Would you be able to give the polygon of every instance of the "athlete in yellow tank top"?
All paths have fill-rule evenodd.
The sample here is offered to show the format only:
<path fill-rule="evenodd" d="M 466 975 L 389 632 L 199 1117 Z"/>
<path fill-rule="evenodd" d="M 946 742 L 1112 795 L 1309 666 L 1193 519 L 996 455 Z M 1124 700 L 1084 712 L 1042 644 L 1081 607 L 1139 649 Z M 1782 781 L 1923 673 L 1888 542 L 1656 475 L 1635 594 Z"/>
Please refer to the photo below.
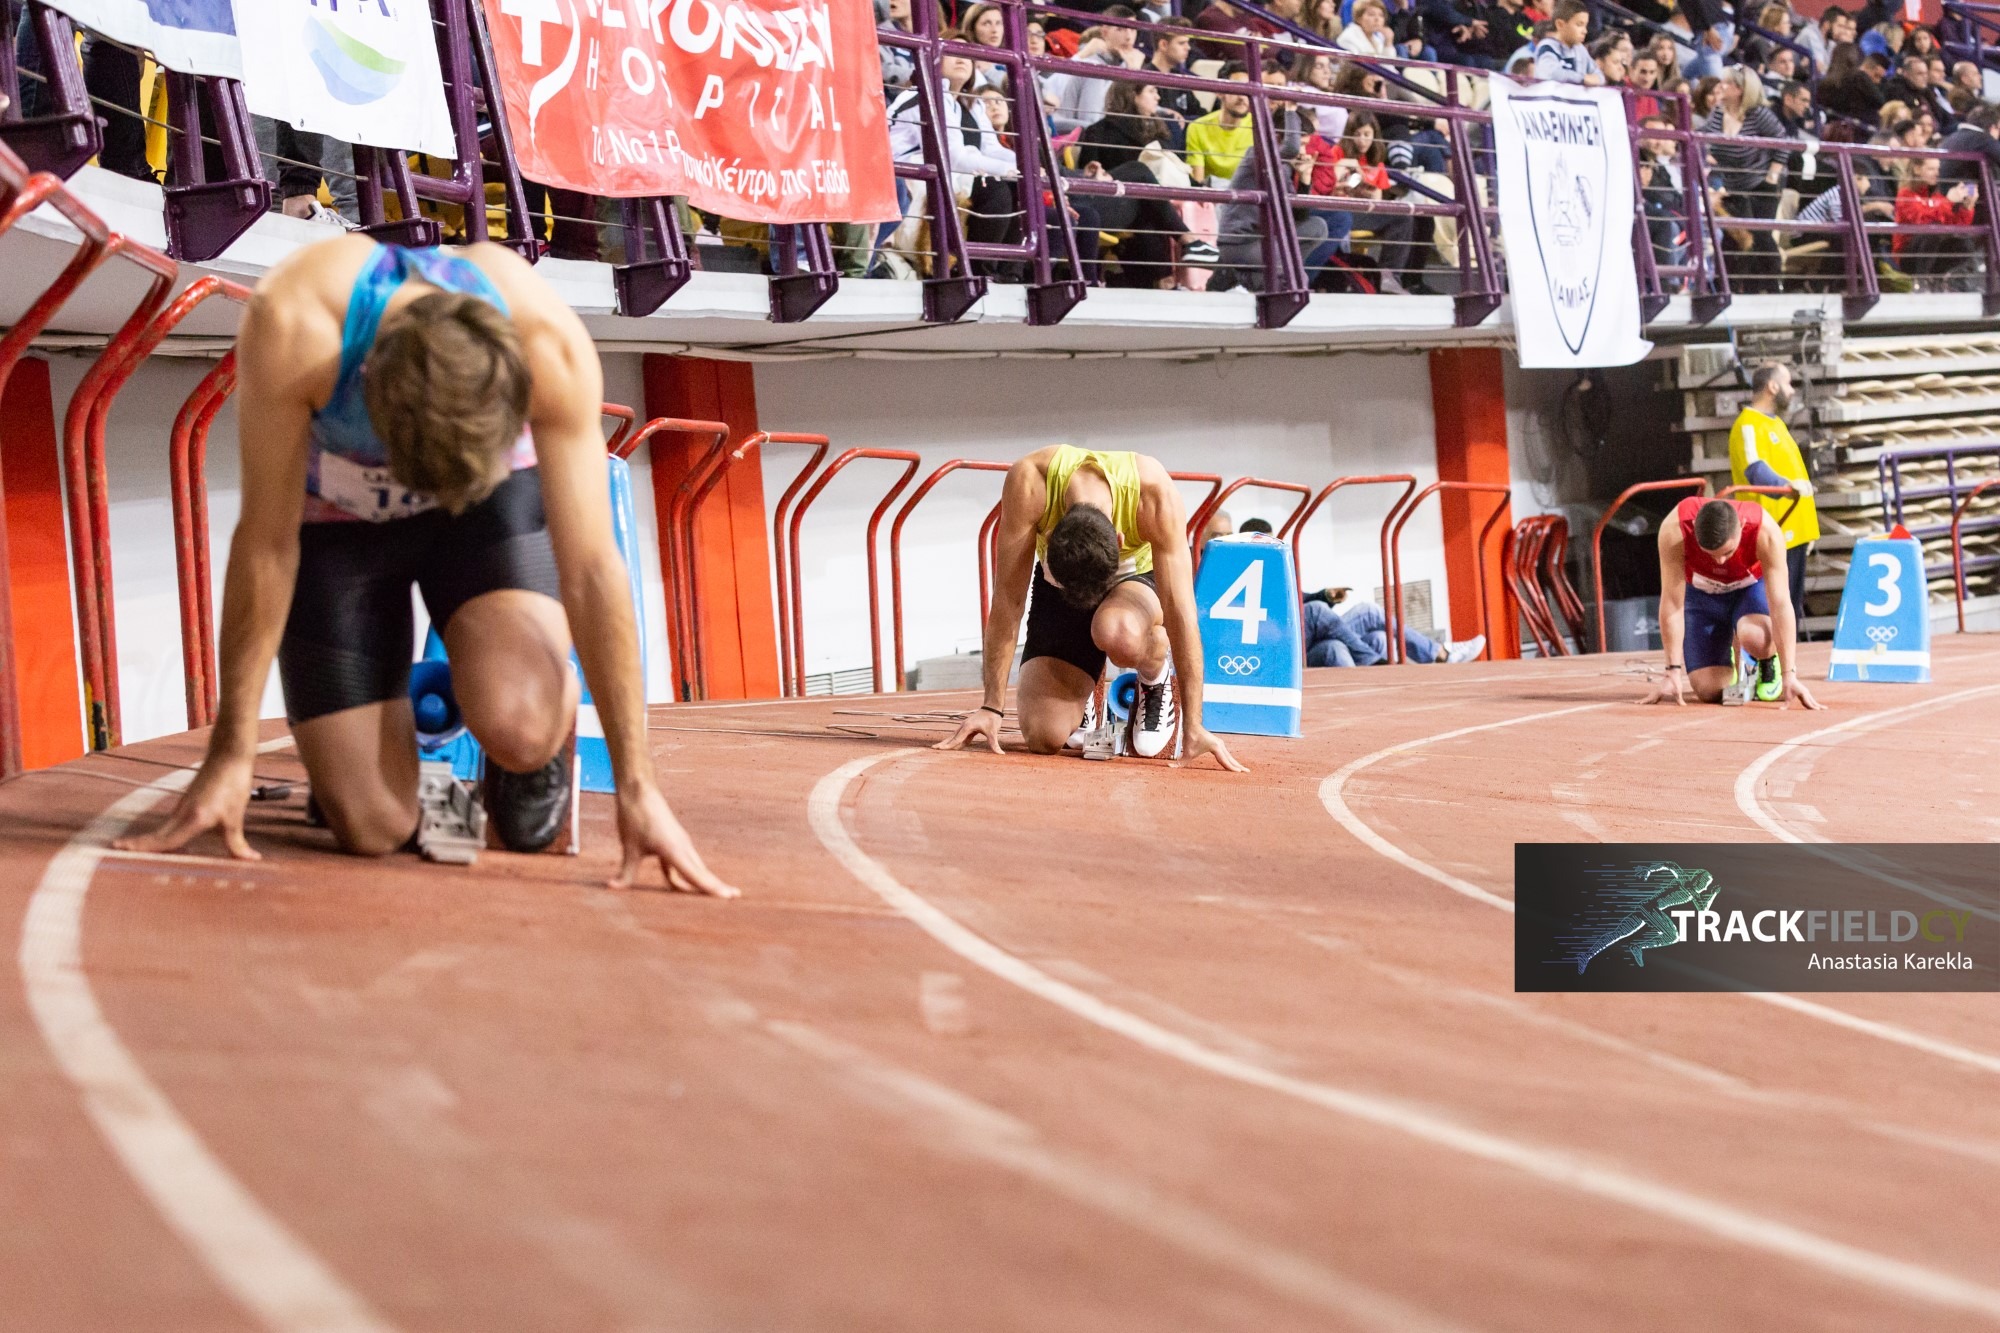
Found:
<path fill-rule="evenodd" d="M 997 754 L 1010 672 L 1025 612 L 1028 622 L 1015 702 L 1027 748 L 1044 755 L 1079 746 L 1098 721 L 1089 711 L 1106 662 L 1135 671 L 1140 683 L 1128 735 L 1133 753 L 1147 757 L 1167 756 L 1178 731 L 1183 764 L 1210 753 L 1227 769 L 1243 771 L 1222 741 L 1202 726 L 1203 667 L 1184 503 L 1170 476 L 1157 460 L 1142 454 L 1054 445 L 1017 460 L 1007 474 L 997 535 L 998 564 L 984 637 L 984 699 L 940 750 L 982 743 Z"/>

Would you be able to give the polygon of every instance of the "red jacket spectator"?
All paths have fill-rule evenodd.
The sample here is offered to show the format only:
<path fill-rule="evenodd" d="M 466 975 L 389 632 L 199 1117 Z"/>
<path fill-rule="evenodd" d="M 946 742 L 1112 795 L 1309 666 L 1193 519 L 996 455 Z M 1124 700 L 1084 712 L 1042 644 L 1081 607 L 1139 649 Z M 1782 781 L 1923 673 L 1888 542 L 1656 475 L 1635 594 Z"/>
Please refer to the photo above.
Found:
<path fill-rule="evenodd" d="M 1386 192 L 1392 185 L 1387 166 L 1350 157 L 1341 146 L 1314 134 L 1304 142 L 1303 151 L 1313 159 L 1310 181 L 1311 194 L 1322 196 L 1350 195 L 1357 187 Z M 1342 170 L 1342 163 L 1351 164 L 1347 170 Z"/>
<path fill-rule="evenodd" d="M 1905 225 L 1950 225 L 1971 226 L 1974 221 L 1974 207 L 1961 187 L 1954 186 L 1950 193 L 1939 190 L 1934 183 L 1928 185 L 1913 180 L 1899 191 L 1896 200 L 1895 222 Z M 1902 255 L 1911 236 L 1896 234 L 1893 239 L 1894 253 Z"/>

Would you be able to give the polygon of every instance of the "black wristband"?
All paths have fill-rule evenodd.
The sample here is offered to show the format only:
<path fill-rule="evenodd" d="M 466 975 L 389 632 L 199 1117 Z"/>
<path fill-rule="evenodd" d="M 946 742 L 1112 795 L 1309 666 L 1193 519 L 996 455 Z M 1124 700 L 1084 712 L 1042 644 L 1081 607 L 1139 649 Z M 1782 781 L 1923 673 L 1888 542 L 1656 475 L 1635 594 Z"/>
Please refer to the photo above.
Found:
<path fill-rule="evenodd" d="M 1004 719 L 1005 714 L 1003 709 L 983 704 L 979 706 L 982 710 L 991 712 Z"/>
<path fill-rule="evenodd" d="M 1665 665 L 1665 670 L 1670 671 L 1680 671 L 1684 673 L 1686 669 L 1683 664 L 1675 663 L 1669 663 Z"/>

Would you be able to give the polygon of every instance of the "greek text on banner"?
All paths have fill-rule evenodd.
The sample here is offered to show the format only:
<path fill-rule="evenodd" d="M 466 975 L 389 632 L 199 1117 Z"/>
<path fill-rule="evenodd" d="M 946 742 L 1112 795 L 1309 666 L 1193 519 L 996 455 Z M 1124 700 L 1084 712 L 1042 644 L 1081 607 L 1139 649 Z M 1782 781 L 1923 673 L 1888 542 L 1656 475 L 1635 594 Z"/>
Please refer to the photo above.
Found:
<path fill-rule="evenodd" d="M 867 0 L 486 0 L 505 106 L 523 176 L 549 185 L 609 197 L 686 196 L 696 207 L 737 220 L 773 223 L 886 220 L 898 216 L 871 6 Z"/>

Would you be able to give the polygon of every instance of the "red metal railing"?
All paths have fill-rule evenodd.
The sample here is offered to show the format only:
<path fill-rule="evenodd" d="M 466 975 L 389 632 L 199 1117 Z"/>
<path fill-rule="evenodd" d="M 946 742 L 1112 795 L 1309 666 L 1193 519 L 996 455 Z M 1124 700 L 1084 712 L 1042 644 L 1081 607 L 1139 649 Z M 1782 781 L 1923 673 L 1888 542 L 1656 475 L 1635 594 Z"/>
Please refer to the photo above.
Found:
<path fill-rule="evenodd" d="M 236 388 L 237 359 L 233 348 L 198 385 L 178 414 L 173 427 L 170 458 L 170 486 L 173 511 L 187 715 L 189 728 L 211 725 L 215 717 L 219 687 L 215 642 L 205 461 L 208 439 L 214 420 Z"/>
<path fill-rule="evenodd" d="M 1385 589 L 1388 661 L 1396 663 L 1404 662 L 1402 583 L 1400 569 L 1400 537 L 1403 527 L 1431 494 L 1447 491 L 1494 494 L 1502 497 L 1480 530 L 1475 547 L 1475 576 L 1479 589 L 1480 633 L 1487 640 L 1481 656 L 1490 661 L 1493 654 L 1493 625 L 1488 603 L 1486 571 L 1486 548 L 1491 531 L 1502 515 L 1511 512 L 1511 489 L 1510 484 L 1441 480 L 1429 484 L 1401 507 L 1389 536 L 1391 585 Z"/>
<path fill-rule="evenodd" d="M 676 629 L 676 655 L 674 664 L 683 700 L 708 697 L 708 681 L 695 569 L 698 555 L 692 514 L 733 460 L 727 456 L 728 424 L 700 419 L 658 418 L 649 421 L 624 444 L 623 458 L 656 435 L 670 432 L 709 436 L 709 445 L 685 473 L 669 507 L 667 540 L 663 545 L 669 568 L 663 570 L 669 614 Z"/>
<path fill-rule="evenodd" d="M 1792 502 L 1776 519 L 1780 526 L 1787 522 L 1804 497 L 1791 485 L 1779 485 L 1771 486 L 1742 484 L 1727 486 L 1717 493 L 1716 498 L 1733 498 L 1739 495 L 1754 495 L 1774 497 L 1792 497 Z"/>
<path fill-rule="evenodd" d="M 1418 485 L 1416 476 L 1409 474 L 1347 475 L 1336 479 L 1317 492 L 1288 525 L 1294 554 L 1295 568 L 1302 569 L 1301 540 L 1306 525 L 1321 506 L 1336 492 L 1348 486 L 1402 483 L 1404 489 L 1398 494 L 1384 518 L 1378 536 L 1384 594 L 1386 601 L 1391 582 L 1390 527 Z"/>
<path fill-rule="evenodd" d="M 1607 651 L 1607 642 L 1601 549 L 1602 536 L 1611 519 L 1633 496 L 1644 493 L 1674 490 L 1685 490 L 1704 495 L 1708 494 L 1709 484 L 1706 478 L 1687 477 L 1638 483 L 1628 487 L 1617 496 L 1600 517 L 1592 532 L 1592 574 L 1594 587 L 1596 626 L 1596 652 Z"/>
<path fill-rule="evenodd" d="M 1533 515 L 1516 523 L 1503 541 L 1502 557 L 1504 575 L 1521 609 L 1522 618 L 1542 657 L 1570 654 L 1557 630 L 1547 601 L 1540 586 L 1537 567 L 1547 535 L 1549 515 Z"/>
<path fill-rule="evenodd" d="M 1205 484 L 1209 486 L 1208 495 L 1198 502 L 1191 512 L 1187 533 L 1191 547 L 1198 547 L 1202 521 L 1200 517 L 1219 492 L 1224 483 L 1220 474 L 1188 472 L 1169 472 L 1169 478 L 1177 482 L 1192 484 Z"/>
<path fill-rule="evenodd" d="M 105 457 L 105 433 L 109 412 L 119 392 L 159 343 L 204 302 L 218 294 L 240 303 L 249 300 L 250 289 L 213 275 L 200 277 L 169 303 L 164 302 L 178 268 L 163 255 L 133 247 L 131 256 L 156 275 L 145 302 L 116 334 L 76 390 L 65 418 L 64 454 L 69 493 L 72 550 L 86 685 L 89 694 L 92 749 L 122 744 Z"/>
<path fill-rule="evenodd" d="M 616 420 L 618 424 L 607 441 L 607 451 L 613 456 L 624 458 L 629 457 L 630 449 L 622 446 L 636 424 L 636 411 L 628 406 L 606 402 L 601 405 L 600 415 Z"/>
<path fill-rule="evenodd" d="M 1194 565 L 1198 568 L 1201 555 L 1199 536 L 1230 496 L 1243 489 L 1252 487 L 1294 493 L 1300 497 L 1292 512 L 1274 534 L 1281 538 L 1285 537 L 1300 520 L 1301 516 L 1310 504 L 1315 490 L 1307 484 L 1246 476 L 1237 478 L 1213 493 L 1202 505 L 1189 522 L 1194 544 Z"/>
<path fill-rule="evenodd" d="M 1966 633 L 1965 604 L 1967 594 L 1962 543 L 1962 520 L 1969 507 L 1983 492 L 2000 485 L 2000 479 L 1990 479 L 1979 483 L 1967 492 L 1954 511 L 1951 524 L 1951 539 L 1957 624 L 1959 633 Z"/>
<path fill-rule="evenodd" d="M 791 515 L 788 544 L 790 569 L 792 678 L 798 695 L 804 694 L 803 600 L 799 550 L 800 529 L 806 512 L 835 476 L 851 463 L 863 459 L 905 462 L 904 471 L 874 510 L 866 528 L 869 605 L 868 627 L 875 693 L 886 692 L 879 628 L 880 616 L 879 564 L 877 538 L 882 517 L 896 498 L 906 489 L 922 462 L 920 454 L 904 450 L 857 448 L 845 451 L 819 473 Z"/>
<path fill-rule="evenodd" d="M 31 173 L 13 152 L 0 145 L 0 236 L 46 202 L 73 224 L 83 238 L 71 260 L 0 340 L 0 396 L 28 348 L 91 273 L 126 244 L 122 237 L 114 237 L 100 219 L 65 190 L 59 178 L 49 173 Z M 23 765 L 22 731 L 11 619 L 11 599 L 0 594 L 0 781 L 19 773 Z M 4 497 L 0 497 L 0 578 L 7 568 Z"/>
<path fill-rule="evenodd" d="M 830 440 L 822 435 L 775 432 L 760 432 L 744 445 L 744 449 L 773 444 L 791 444 L 809 447 L 812 451 L 806 463 L 783 492 L 773 512 L 771 526 L 778 626 L 778 644 L 782 694 L 790 698 L 803 694 L 803 680 L 794 678 L 791 645 L 794 638 L 791 539 L 788 534 L 788 515 L 798 494 L 809 482 L 830 448 Z"/>
<path fill-rule="evenodd" d="M 1586 626 L 1585 612 L 1582 601 L 1568 574 L 1567 559 L 1570 531 L 1566 517 L 1550 516 L 1549 539 L 1543 555 L 1542 584 L 1554 592 L 1556 605 L 1568 627 L 1578 653 L 1584 650 Z"/>
<path fill-rule="evenodd" d="M 905 655 L 904 600 L 901 555 L 902 532 L 909 516 L 935 486 L 947 476 L 958 471 L 970 471 L 1007 473 L 1013 465 L 999 462 L 955 459 L 943 464 L 922 482 L 898 510 L 892 523 L 889 537 L 893 650 L 896 673 L 895 689 L 900 692 L 907 663 Z M 985 544 L 988 528 L 982 524 L 979 546 L 980 554 L 981 624 L 983 628 L 988 606 L 990 573 L 987 566 Z M 997 503 L 991 519 L 997 528 Z"/>

